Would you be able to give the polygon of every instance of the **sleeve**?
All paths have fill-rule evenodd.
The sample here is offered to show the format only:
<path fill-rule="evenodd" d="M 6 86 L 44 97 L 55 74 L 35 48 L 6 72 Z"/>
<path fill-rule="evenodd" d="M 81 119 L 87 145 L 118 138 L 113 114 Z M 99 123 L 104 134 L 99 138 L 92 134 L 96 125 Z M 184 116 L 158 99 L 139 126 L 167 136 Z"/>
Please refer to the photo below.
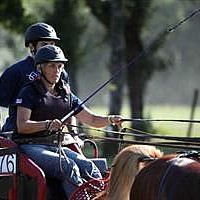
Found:
<path fill-rule="evenodd" d="M 19 73 L 12 67 L 11 67 L 7 69 L 6 69 L 0 78 L 0 106 L 7 107 L 14 101 L 14 96 L 16 92 L 15 89 L 18 82 L 19 77 Z"/>
<path fill-rule="evenodd" d="M 71 107 L 72 105 L 71 110 L 75 110 L 74 116 L 75 115 L 77 114 L 84 109 L 84 105 L 82 101 L 75 95 L 72 93 L 71 94 Z"/>
<path fill-rule="evenodd" d="M 15 105 L 18 106 L 20 106 L 33 110 L 33 108 L 35 108 L 37 104 L 37 101 L 38 99 L 36 94 L 34 94 L 34 90 L 30 87 L 27 86 L 27 87 L 22 88 L 18 96 L 15 101 Z"/>

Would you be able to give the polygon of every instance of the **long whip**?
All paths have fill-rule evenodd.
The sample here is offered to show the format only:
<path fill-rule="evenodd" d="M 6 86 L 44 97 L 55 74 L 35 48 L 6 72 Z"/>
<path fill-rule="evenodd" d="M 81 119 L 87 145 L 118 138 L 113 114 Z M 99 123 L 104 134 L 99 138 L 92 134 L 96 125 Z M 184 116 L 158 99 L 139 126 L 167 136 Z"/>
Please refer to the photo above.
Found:
<path fill-rule="evenodd" d="M 83 104 L 84 104 L 107 85 L 114 79 L 125 69 L 137 63 L 140 58 L 141 58 L 148 53 L 149 49 L 151 49 L 151 44 L 146 48 L 137 56 L 131 59 L 131 60 L 128 64 L 123 66 L 115 73 L 105 82 L 101 85 L 86 98 L 82 102 L 82 103 L 77 106 L 65 116 L 61 119 L 61 123 L 62 121 L 63 123 L 69 118 L 75 114 L 75 112 L 79 112 L 79 110 Z M 182 19 L 178 21 L 174 24 L 168 27 L 164 32 L 167 34 L 174 32 L 176 29 L 188 20 L 199 13 L 200 11 L 200 7 L 191 12 L 185 17 Z"/>

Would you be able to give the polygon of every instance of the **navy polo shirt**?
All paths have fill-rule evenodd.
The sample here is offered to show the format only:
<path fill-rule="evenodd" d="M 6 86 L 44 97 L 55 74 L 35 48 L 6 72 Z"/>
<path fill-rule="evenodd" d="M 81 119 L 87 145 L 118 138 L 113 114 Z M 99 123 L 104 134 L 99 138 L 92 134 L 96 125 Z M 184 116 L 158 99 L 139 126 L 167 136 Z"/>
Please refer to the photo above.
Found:
<path fill-rule="evenodd" d="M 0 106 L 7 107 L 15 102 L 15 100 L 20 90 L 24 84 L 32 80 L 34 80 L 35 75 L 36 77 L 34 62 L 33 58 L 30 56 L 27 57 L 15 63 L 4 71 L 4 72 L 0 78 L 0 93 L 1 91 L 0 100 Z"/>
<path fill-rule="evenodd" d="M 40 93 L 36 92 L 36 88 L 35 90 L 33 85 L 32 87 L 32 83 L 31 83 L 23 87 L 18 96 L 16 100 L 15 105 L 20 106 L 27 108 L 31 110 L 33 110 L 39 106 L 40 104 L 44 104 L 45 99 L 45 95 L 41 95 Z M 82 102 L 77 96 L 72 93 L 70 93 L 71 97 L 70 98 L 71 107 L 69 112 L 74 109 L 77 109 L 78 107 L 77 113 L 76 111 L 74 115 L 81 111 L 83 108 Z M 62 116 L 63 117 L 62 115 L 60 118 L 60 120 Z M 67 112 L 66 114 L 68 114 Z"/>
<path fill-rule="evenodd" d="M 37 76 L 37 72 L 34 64 L 34 60 L 31 56 L 27 56 L 27 57 L 15 63 L 5 70 L 1 77 L 0 78 L 0 106 L 7 107 L 8 107 L 8 117 L 2 129 L 2 131 L 10 131 L 14 130 L 15 122 L 16 122 L 15 109 L 16 109 L 13 105 L 15 102 L 17 96 L 22 87 L 27 83 L 34 80 Z M 62 75 L 63 81 L 64 79 L 67 83 L 69 81 L 68 79 L 68 75 L 66 71 L 64 71 Z"/>
<path fill-rule="evenodd" d="M 38 116 L 34 116 L 30 115 L 34 118 L 33 120 L 39 121 L 49 119 L 54 119 L 56 118 L 61 120 L 64 116 L 68 114 L 72 109 L 76 109 L 77 112 L 74 114 L 76 114 L 82 110 L 83 108 L 82 102 L 78 97 L 73 94 L 66 95 L 68 102 L 63 100 L 66 98 L 61 96 L 55 97 L 48 93 L 48 91 L 43 89 L 39 88 L 36 87 L 33 82 L 23 87 L 18 96 L 15 103 L 17 108 L 17 106 L 21 106 L 29 109 L 33 111 L 32 112 L 33 114 L 35 110 L 41 109 Z M 13 137 L 16 138 L 21 137 L 15 130 Z M 69 101 L 71 106 L 69 108 Z M 51 100 L 49 102 L 49 96 Z M 43 109 L 45 107 L 48 109 Z M 57 99 L 58 100 L 53 100 L 53 99 Z M 37 80 L 35 81 L 39 81 L 41 80 Z M 23 137 L 27 137 L 25 136 L 23 135 Z"/>

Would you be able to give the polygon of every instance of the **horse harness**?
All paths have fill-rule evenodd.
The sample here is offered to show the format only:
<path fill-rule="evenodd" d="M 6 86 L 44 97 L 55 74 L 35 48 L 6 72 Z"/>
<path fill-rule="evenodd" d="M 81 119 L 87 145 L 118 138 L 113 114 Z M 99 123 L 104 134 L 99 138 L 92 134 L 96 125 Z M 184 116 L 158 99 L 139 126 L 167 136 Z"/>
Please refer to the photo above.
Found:
<path fill-rule="evenodd" d="M 166 199 L 165 196 L 166 182 L 167 176 L 168 176 L 170 172 L 174 167 L 185 166 L 192 163 L 197 162 L 193 159 L 198 159 L 200 156 L 200 152 L 196 151 L 190 151 L 188 152 L 180 152 L 180 154 L 174 158 L 166 162 L 169 163 L 169 164 L 165 172 L 162 177 L 159 187 L 158 194 L 158 198 L 156 199 L 161 200 Z M 189 158 L 190 159 L 185 159 L 185 158 Z"/>

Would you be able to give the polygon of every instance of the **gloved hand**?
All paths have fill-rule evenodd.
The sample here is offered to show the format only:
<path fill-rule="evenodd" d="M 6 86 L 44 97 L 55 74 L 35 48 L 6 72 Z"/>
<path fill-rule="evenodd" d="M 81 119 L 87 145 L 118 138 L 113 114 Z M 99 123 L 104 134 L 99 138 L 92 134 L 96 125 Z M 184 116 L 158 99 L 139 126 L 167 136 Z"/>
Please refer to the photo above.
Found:
<path fill-rule="evenodd" d="M 74 139 L 80 148 L 83 148 L 84 146 L 84 141 L 77 136 L 74 136 Z"/>

